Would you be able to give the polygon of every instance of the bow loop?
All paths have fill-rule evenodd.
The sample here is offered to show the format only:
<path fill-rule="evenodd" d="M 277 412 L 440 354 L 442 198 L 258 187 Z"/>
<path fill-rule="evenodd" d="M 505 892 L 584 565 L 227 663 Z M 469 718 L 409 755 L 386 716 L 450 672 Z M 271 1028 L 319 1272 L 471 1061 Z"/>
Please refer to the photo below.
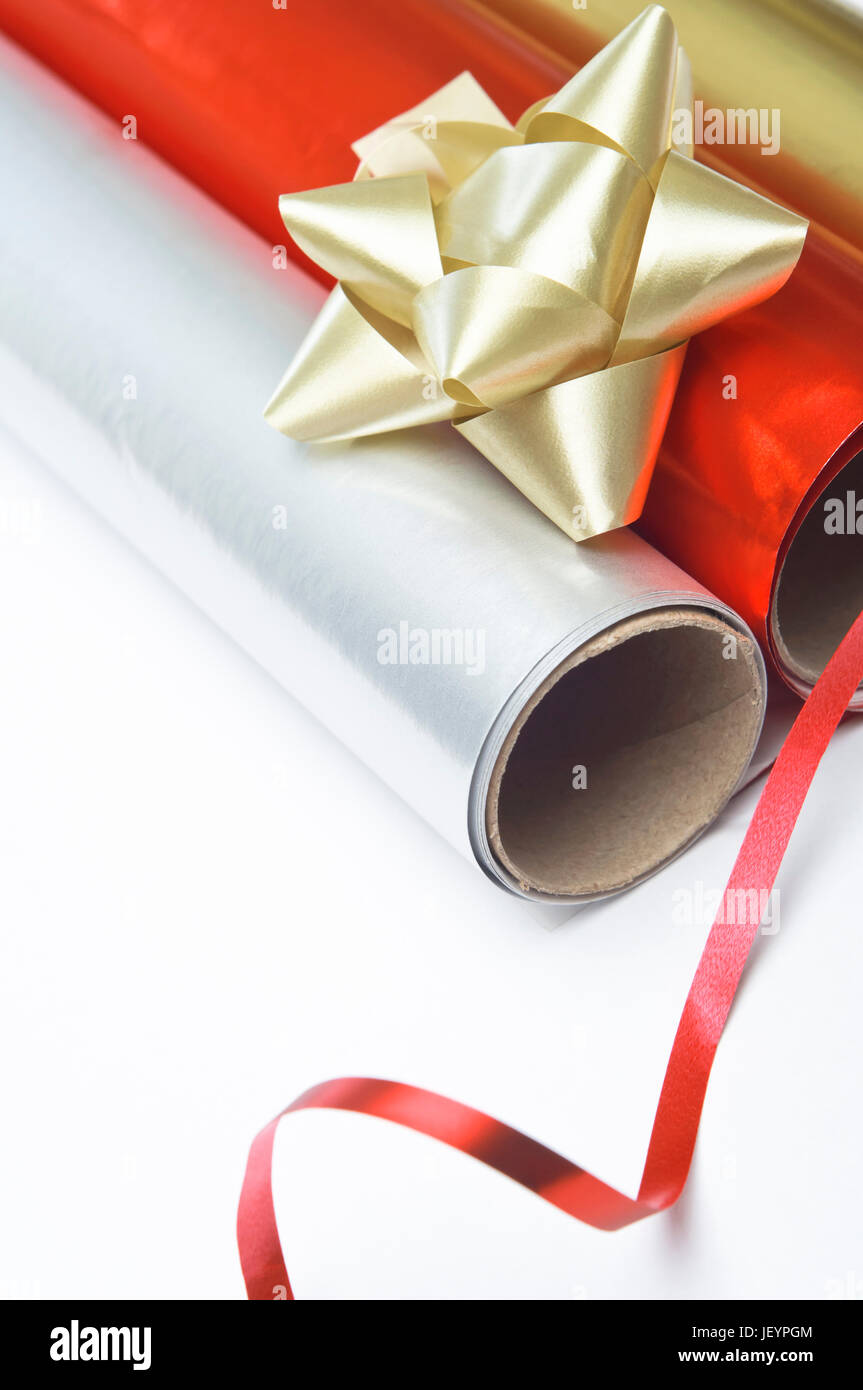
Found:
<path fill-rule="evenodd" d="M 628 155 L 647 177 L 670 146 L 678 67 L 678 39 L 671 16 L 659 5 L 651 5 L 598 53 L 530 120 L 525 131 L 526 142 L 577 140 L 608 146 Z"/>
<path fill-rule="evenodd" d="M 653 194 L 646 179 L 629 159 L 614 150 L 576 142 L 515 146 L 497 151 L 437 207 L 435 218 L 442 255 L 473 264 L 502 265 L 534 271 L 578 291 L 621 322 Z"/>
<path fill-rule="evenodd" d="M 279 207 L 286 229 L 305 253 L 375 309 L 409 327 L 412 301 L 421 288 L 443 275 L 427 178 L 419 172 L 367 182 L 361 181 L 281 197 Z"/>
<path fill-rule="evenodd" d="M 608 361 L 617 338 L 618 326 L 602 308 L 561 284 L 527 270 L 489 265 L 462 268 L 426 287 L 414 301 L 414 329 L 420 346 L 443 384 L 443 389 L 458 402 L 492 409 L 570 377 L 597 370 Z"/>
<path fill-rule="evenodd" d="M 766 298 L 782 286 L 799 254 L 805 225 L 799 217 L 753 191 L 671 150 L 664 164 L 648 222 L 625 319 L 614 361 L 626 361 L 685 340 L 726 317 Z"/>

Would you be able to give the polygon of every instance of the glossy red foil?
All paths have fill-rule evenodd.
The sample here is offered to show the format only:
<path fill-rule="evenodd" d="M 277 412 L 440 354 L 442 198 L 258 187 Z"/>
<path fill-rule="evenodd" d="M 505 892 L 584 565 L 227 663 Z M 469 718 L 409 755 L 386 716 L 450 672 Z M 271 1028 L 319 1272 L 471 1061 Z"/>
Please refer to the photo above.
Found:
<path fill-rule="evenodd" d="M 741 614 L 773 657 L 767 619 L 777 574 L 791 535 L 816 495 L 863 444 L 863 269 L 811 229 L 800 260 L 787 285 L 772 299 L 692 339 L 646 507 L 636 528 Z"/>
<path fill-rule="evenodd" d="M 260 233 L 325 279 L 286 238 L 276 207 L 281 192 L 348 180 L 354 171 L 350 141 L 415 103 L 462 70 L 470 69 L 510 118 L 567 79 L 572 65 L 462 0 L 321 0 L 280 9 L 233 0 L 0 0 L 0 26 L 118 119 L 134 114 L 140 137 Z M 789 534 L 811 497 L 855 451 L 852 436 L 863 420 L 863 268 L 812 230 L 797 270 L 777 297 L 693 339 L 640 529 L 664 551 L 741 613 L 769 650 L 768 615 L 777 572 Z M 729 377 L 736 379 L 736 399 L 723 394 Z"/>

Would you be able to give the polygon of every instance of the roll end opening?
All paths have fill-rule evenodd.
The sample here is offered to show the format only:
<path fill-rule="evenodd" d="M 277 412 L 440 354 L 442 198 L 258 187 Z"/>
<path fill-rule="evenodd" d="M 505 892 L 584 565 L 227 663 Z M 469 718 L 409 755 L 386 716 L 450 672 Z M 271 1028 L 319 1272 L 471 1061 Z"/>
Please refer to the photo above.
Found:
<path fill-rule="evenodd" d="M 535 693 L 510 730 L 493 769 L 486 806 L 486 827 L 493 855 L 524 891 L 565 898 L 593 897 L 631 885 L 670 860 L 713 820 L 734 790 L 754 750 L 763 715 L 762 669 L 751 638 L 707 610 L 666 608 L 622 621 L 582 646 L 555 669 Z"/>
<path fill-rule="evenodd" d="M 863 607 L 863 451 L 855 456 L 820 493 L 799 525 L 789 545 L 777 579 L 770 617 L 771 639 L 778 664 L 785 678 L 800 695 L 807 695 Z M 850 703 L 852 709 L 863 709 L 863 685 Z"/>

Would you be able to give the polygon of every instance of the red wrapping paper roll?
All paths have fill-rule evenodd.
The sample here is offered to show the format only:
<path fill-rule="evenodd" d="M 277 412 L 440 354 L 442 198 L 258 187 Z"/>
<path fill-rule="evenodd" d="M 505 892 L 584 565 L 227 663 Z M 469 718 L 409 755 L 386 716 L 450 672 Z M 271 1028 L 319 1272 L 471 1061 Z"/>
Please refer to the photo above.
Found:
<path fill-rule="evenodd" d="M 850 488 L 863 498 L 863 471 L 855 458 L 863 447 L 863 272 L 811 229 L 799 263 L 788 284 L 771 300 L 692 339 L 644 513 L 637 528 L 690 573 L 718 593 L 747 620 L 787 682 L 805 696 L 863 606 L 863 535 L 824 533 L 824 510 L 816 501 L 823 488 L 843 499 Z M 810 542 L 795 571 L 782 569 L 793 540 L 808 513 Z M 783 610 L 780 574 L 789 590 Z M 863 707 L 863 693 L 857 692 L 851 708 Z"/>
<path fill-rule="evenodd" d="M 0 0 L 0 25 L 118 119 L 134 114 L 139 136 L 275 244 L 286 240 L 277 212 L 278 193 L 347 180 L 354 170 L 350 141 L 412 105 L 464 69 L 470 69 L 510 118 L 567 79 L 571 65 L 464 2 L 412 0 L 318 0 L 314 6 L 250 6 L 238 0 L 139 0 L 133 5 L 110 0 Z M 790 283 L 776 297 L 693 340 L 641 527 L 663 550 L 738 610 L 760 637 L 790 685 L 805 694 L 863 604 L 863 538 L 845 534 L 825 551 L 819 506 L 801 523 L 811 502 L 831 479 L 840 498 L 863 485 L 857 454 L 863 417 L 863 269 L 813 231 Z M 291 242 L 288 252 L 309 265 Z"/>

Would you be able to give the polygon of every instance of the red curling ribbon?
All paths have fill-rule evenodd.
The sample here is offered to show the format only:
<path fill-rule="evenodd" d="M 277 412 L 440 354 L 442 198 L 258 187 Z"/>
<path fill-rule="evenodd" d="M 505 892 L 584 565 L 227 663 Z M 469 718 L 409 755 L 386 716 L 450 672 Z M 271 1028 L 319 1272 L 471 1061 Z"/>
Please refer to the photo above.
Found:
<path fill-rule="evenodd" d="M 249 1299 L 294 1298 L 277 1230 L 272 1191 L 272 1152 L 276 1129 L 283 1116 L 303 1109 L 336 1109 L 377 1117 L 433 1137 L 499 1171 L 573 1217 L 601 1230 L 615 1230 L 670 1207 L 681 1194 L 689 1171 L 712 1063 L 758 927 L 725 924 L 720 906 L 695 973 L 676 1032 L 658 1102 L 638 1196 L 630 1198 L 525 1134 L 475 1109 L 432 1092 L 398 1082 L 364 1078 L 342 1078 L 325 1082 L 303 1093 L 257 1135 L 251 1147 L 239 1204 L 237 1230 L 240 1257 Z M 728 881 L 726 895 L 756 887 L 769 894 L 819 762 L 863 675 L 863 612 L 835 652 L 799 714 L 768 777 Z"/>

